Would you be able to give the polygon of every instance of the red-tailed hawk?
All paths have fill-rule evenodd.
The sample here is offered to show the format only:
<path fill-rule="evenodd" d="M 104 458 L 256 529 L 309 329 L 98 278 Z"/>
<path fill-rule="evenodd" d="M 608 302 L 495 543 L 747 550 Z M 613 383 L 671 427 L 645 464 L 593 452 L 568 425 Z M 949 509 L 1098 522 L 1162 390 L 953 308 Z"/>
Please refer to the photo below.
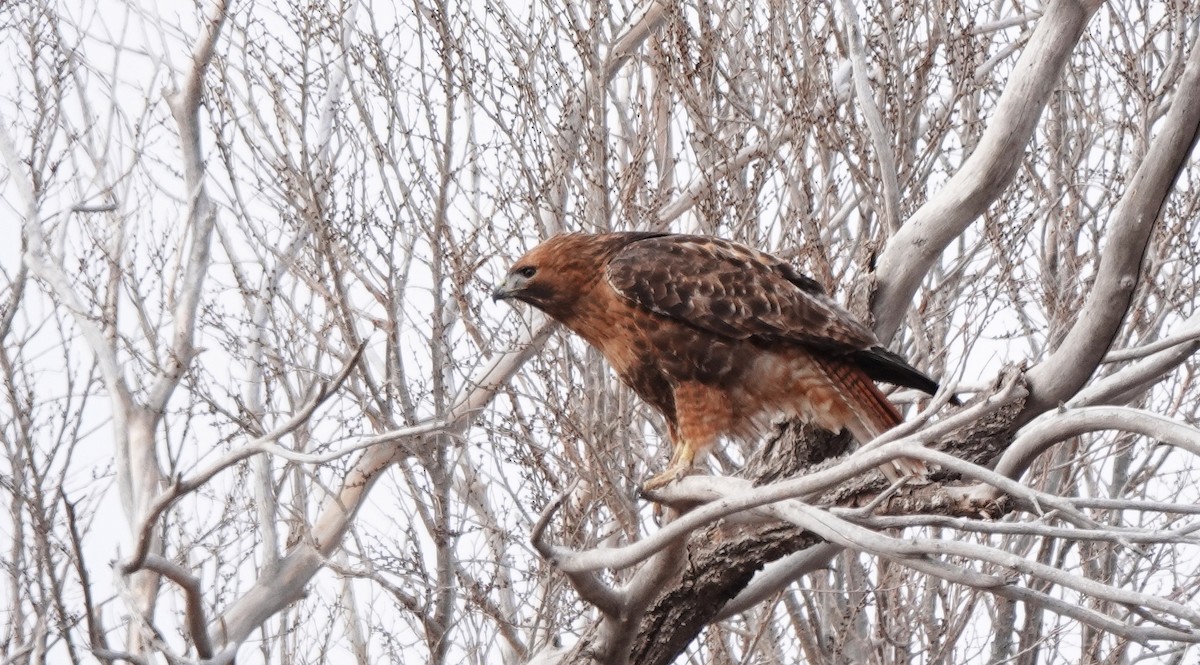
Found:
<path fill-rule="evenodd" d="M 875 380 L 935 393 L 936 382 L 881 346 L 874 334 L 823 292 L 819 285 L 779 258 L 733 242 L 708 237 L 655 233 L 562 234 L 540 244 L 515 263 L 493 298 L 525 301 L 567 326 L 604 354 L 622 380 L 665 418 L 674 451 L 667 469 L 644 484 L 645 489 L 656 489 L 686 474 L 721 436 L 756 437 L 779 415 L 797 417 L 832 431 L 848 430 L 861 445 L 901 422 L 900 414 L 875 386 Z M 880 469 L 891 480 L 925 471 L 920 461 L 901 459 Z"/>

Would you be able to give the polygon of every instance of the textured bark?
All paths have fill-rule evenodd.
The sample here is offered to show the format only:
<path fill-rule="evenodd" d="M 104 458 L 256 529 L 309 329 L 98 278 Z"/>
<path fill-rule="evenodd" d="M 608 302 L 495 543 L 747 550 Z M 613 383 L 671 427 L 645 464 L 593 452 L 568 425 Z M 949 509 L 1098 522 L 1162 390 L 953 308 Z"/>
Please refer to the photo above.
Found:
<path fill-rule="evenodd" d="M 823 541 L 799 528 L 776 525 L 724 528 L 719 524 L 693 536 L 689 548 L 688 562 L 679 581 L 664 592 L 645 615 L 632 651 L 631 662 L 647 665 L 672 663 L 729 600 L 733 599 L 765 564 Z M 803 425 L 787 425 L 761 447 L 757 455 L 747 463 L 745 474 L 763 483 L 834 465 L 849 451 L 852 443 L 848 435 L 836 435 Z M 1007 502 L 966 502 L 954 490 L 974 483 L 951 474 L 935 472 L 929 484 L 906 488 L 880 504 L 875 511 L 879 515 L 918 514 L 996 518 L 1008 509 Z M 1018 400 L 976 421 L 932 446 L 968 461 L 988 465 L 1012 440 L 1013 422 L 1022 409 L 1023 401 Z M 814 502 L 820 505 L 863 506 L 889 486 L 880 473 L 874 472 L 850 479 Z"/>
<path fill-rule="evenodd" d="M 797 528 L 774 525 L 744 530 L 736 534 L 723 533 L 718 525 L 693 538 L 687 565 L 679 582 L 663 594 L 644 617 L 632 651 L 631 662 L 646 665 L 671 663 L 694 640 L 728 600 L 737 595 L 766 563 L 820 542 L 818 538 Z"/>

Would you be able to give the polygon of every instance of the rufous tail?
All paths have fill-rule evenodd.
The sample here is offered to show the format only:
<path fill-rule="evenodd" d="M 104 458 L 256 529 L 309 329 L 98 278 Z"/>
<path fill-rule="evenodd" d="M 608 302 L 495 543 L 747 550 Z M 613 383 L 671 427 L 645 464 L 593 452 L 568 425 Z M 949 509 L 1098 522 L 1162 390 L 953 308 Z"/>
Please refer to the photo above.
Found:
<path fill-rule="evenodd" d="M 848 413 L 844 425 L 860 445 L 867 443 L 903 422 L 901 414 L 862 369 L 847 363 L 821 363 L 824 371 L 845 401 Z M 878 467 L 890 482 L 895 482 L 903 477 L 911 475 L 925 475 L 927 468 L 923 461 L 910 458 L 898 458 Z"/>

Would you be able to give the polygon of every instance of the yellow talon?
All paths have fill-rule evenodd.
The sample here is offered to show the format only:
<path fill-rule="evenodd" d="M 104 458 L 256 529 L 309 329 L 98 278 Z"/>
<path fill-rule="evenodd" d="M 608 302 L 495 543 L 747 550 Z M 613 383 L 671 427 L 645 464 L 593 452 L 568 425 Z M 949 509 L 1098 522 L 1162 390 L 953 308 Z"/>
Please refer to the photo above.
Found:
<path fill-rule="evenodd" d="M 695 454 L 689 445 L 683 444 L 675 447 L 672 457 L 664 471 L 646 480 L 642 486 L 642 491 L 652 491 L 663 487 L 687 475 L 694 466 Z"/>

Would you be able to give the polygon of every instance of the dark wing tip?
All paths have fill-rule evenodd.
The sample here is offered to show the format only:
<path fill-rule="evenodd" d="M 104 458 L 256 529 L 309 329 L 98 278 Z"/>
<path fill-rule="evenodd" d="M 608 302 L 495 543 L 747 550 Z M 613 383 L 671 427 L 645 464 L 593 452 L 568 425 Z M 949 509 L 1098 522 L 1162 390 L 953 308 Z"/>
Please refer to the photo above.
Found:
<path fill-rule="evenodd" d="M 938 391 L 939 385 L 935 380 L 913 367 L 902 357 L 880 346 L 875 346 L 854 352 L 852 356 L 858 365 L 871 379 L 909 388 L 913 388 L 932 395 Z"/>

